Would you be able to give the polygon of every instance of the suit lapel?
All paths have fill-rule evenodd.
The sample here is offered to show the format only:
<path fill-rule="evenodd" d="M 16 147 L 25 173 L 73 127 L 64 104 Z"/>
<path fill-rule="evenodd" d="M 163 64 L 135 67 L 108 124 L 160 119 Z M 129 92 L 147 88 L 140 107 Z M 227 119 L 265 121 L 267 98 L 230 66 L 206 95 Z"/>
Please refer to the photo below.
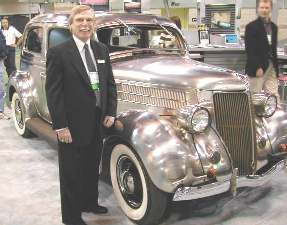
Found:
<path fill-rule="evenodd" d="M 258 19 L 258 24 L 259 22 L 261 32 L 264 38 L 265 45 L 268 46 L 269 49 L 269 44 L 267 36 L 267 33 L 265 29 L 263 21 L 259 18 Z"/>
<path fill-rule="evenodd" d="M 274 24 L 272 23 L 271 22 L 272 34 L 272 46 L 275 46 L 276 40 L 277 39 L 275 31 L 276 28 Z"/>
<path fill-rule="evenodd" d="M 89 78 L 85 67 L 78 49 L 76 45 L 76 44 L 73 39 L 71 39 L 69 44 L 70 46 L 69 50 L 71 58 L 71 65 L 72 65 L 76 68 L 77 72 L 83 79 L 86 84 L 91 88 L 91 86 Z"/>

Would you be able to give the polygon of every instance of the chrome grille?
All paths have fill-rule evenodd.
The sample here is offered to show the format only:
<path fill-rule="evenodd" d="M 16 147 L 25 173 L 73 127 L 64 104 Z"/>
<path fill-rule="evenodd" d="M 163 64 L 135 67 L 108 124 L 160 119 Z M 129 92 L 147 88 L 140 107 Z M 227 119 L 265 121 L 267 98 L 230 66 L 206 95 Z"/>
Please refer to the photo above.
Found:
<path fill-rule="evenodd" d="M 152 85 L 147 83 L 131 81 L 124 81 L 116 80 L 117 86 L 118 100 L 120 101 L 141 104 L 145 104 L 143 105 L 158 107 L 172 109 L 178 109 L 182 107 L 187 105 L 186 94 L 184 91 L 176 89 L 165 88 L 159 87 L 156 85 Z"/>
<path fill-rule="evenodd" d="M 247 175 L 252 173 L 252 164 L 254 161 L 254 148 L 255 146 L 253 124 L 251 109 L 249 102 L 249 96 L 245 93 L 215 93 L 213 96 L 214 104 L 216 127 L 218 131 L 223 139 L 231 155 L 233 162 L 234 167 L 239 169 L 239 175 Z"/>

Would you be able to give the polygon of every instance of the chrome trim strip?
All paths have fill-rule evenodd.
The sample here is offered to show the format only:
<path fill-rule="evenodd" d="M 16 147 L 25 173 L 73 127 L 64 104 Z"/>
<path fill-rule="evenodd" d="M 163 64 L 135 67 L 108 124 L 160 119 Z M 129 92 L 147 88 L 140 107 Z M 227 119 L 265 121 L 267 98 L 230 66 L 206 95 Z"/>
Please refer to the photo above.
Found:
<path fill-rule="evenodd" d="M 187 187 L 179 188 L 175 193 L 173 199 L 173 201 L 178 201 L 191 200 L 196 199 L 203 198 L 219 194 L 226 192 L 230 189 L 230 183 L 227 181 L 222 183 L 216 182 L 218 183 L 213 183 L 199 187 Z"/>
<path fill-rule="evenodd" d="M 266 183 L 275 176 L 285 168 L 287 163 L 286 159 L 282 160 L 276 164 L 269 170 L 265 173 L 261 175 L 254 175 L 243 177 L 237 177 L 237 182 L 233 185 L 230 179 L 224 182 L 219 182 L 213 183 L 198 187 L 182 187 L 177 189 L 173 197 L 173 201 L 180 201 L 196 199 L 207 197 L 219 194 L 226 192 L 232 188 L 232 186 L 236 185 L 237 188 L 244 187 L 255 187 L 260 186 Z"/>
<path fill-rule="evenodd" d="M 245 177 L 239 177 L 237 181 L 238 182 L 237 186 L 238 188 L 243 187 L 254 187 L 261 186 L 268 182 L 269 180 L 275 176 L 285 168 L 287 164 L 286 158 L 285 160 L 282 160 L 276 164 L 269 170 L 265 173 L 261 175 L 252 175 Z"/>

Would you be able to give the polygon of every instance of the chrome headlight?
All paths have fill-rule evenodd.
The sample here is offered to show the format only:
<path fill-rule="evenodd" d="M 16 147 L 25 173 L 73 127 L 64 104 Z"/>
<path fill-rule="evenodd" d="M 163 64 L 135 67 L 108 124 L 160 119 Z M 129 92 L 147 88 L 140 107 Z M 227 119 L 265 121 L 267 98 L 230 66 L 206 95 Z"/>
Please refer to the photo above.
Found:
<path fill-rule="evenodd" d="M 210 116 L 209 111 L 205 108 L 198 106 L 189 106 L 184 108 L 183 108 L 178 111 L 178 120 L 181 125 L 182 126 L 189 131 L 193 133 L 200 133 L 204 131 L 210 124 Z"/>
<path fill-rule="evenodd" d="M 257 93 L 259 94 L 255 94 L 252 96 L 254 107 L 255 105 L 255 110 L 257 115 L 263 117 L 271 117 L 275 112 L 277 108 L 277 98 L 276 96 L 263 93 Z"/>

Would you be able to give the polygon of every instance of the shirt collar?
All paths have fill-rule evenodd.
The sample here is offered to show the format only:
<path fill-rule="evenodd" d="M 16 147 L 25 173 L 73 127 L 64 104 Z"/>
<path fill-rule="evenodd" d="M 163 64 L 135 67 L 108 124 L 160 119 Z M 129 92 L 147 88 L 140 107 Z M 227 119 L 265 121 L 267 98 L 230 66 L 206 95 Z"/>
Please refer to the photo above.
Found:
<path fill-rule="evenodd" d="M 271 23 L 271 19 L 269 18 L 267 19 L 262 17 L 258 17 L 263 21 L 264 24 L 270 24 Z"/>
<path fill-rule="evenodd" d="M 90 39 L 89 39 L 85 42 L 84 42 L 78 38 L 74 35 L 73 34 L 73 38 L 79 51 L 81 52 L 83 50 L 85 43 L 86 45 L 87 43 L 90 48 Z"/>

